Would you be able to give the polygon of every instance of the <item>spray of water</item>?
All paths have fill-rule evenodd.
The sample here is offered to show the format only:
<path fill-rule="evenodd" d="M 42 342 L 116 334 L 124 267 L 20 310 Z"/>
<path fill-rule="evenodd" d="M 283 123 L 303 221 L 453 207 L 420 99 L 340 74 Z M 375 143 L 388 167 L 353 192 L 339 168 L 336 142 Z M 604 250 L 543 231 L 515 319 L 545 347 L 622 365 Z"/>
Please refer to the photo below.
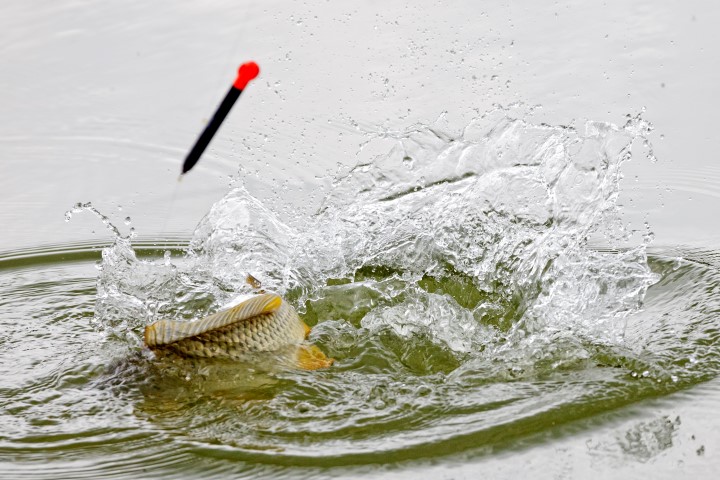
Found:
<path fill-rule="evenodd" d="M 457 424 L 479 439 L 510 423 L 520 424 L 537 415 L 551 415 L 571 404 L 578 413 L 598 402 L 610 406 L 698 374 L 675 359 L 696 347 L 677 344 L 676 335 L 704 335 L 706 320 L 689 314 L 667 327 L 657 327 L 658 314 L 645 304 L 650 286 L 673 277 L 679 265 L 647 260 L 648 234 L 638 238 L 623 225 L 617 204 L 622 164 L 633 156 L 633 146 L 644 143 L 652 127 L 639 116 L 630 118 L 624 127 L 592 121 L 578 127 L 539 125 L 499 107 L 452 135 L 421 124 L 400 132 L 375 132 L 368 141 L 391 145 L 385 154 L 363 160 L 335 180 L 318 213 L 288 221 L 275 214 L 286 206 L 262 204 L 239 180 L 198 225 L 184 258 L 137 259 L 129 240 L 121 237 L 102 253 L 95 318 L 96 325 L 138 348 L 143 326 L 160 318 L 190 319 L 209 314 L 249 287 L 244 282 L 249 273 L 290 301 L 314 328 L 311 339 L 337 361 L 329 371 L 274 373 L 272 381 L 254 379 L 263 402 L 226 411 L 225 403 L 178 418 L 176 406 L 164 411 L 159 405 L 197 402 L 198 395 L 214 400 L 220 384 L 224 392 L 239 387 L 238 367 L 185 364 L 174 381 L 166 369 L 154 376 L 145 369 L 141 381 L 156 385 L 143 406 L 154 420 L 183 425 L 188 434 L 244 449 L 280 448 L 288 454 L 317 455 L 414 448 L 429 442 L 453 442 L 458 439 Z M 199 415 L 208 421 L 198 428 L 192 419 Z"/>

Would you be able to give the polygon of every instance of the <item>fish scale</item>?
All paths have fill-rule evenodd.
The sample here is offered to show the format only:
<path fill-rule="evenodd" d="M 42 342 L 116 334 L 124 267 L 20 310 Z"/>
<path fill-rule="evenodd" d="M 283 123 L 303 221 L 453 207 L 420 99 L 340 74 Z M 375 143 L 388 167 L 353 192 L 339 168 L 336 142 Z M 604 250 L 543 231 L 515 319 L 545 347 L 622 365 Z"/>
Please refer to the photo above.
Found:
<path fill-rule="evenodd" d="M 243 302 L 238 305 L 195 322 L 180 322 L 168 320 L 161 320 L 145 328 L 145 342 L 147 346 L 159 353 L 173 353 L 188 357 L 236 359 L 250 352 L 270 351 L 277 350 L 289 344 L 300 344 L 310 330 L 299 317 L 293 308 L 278 296 L 273 294 L 261 294 Z"/>

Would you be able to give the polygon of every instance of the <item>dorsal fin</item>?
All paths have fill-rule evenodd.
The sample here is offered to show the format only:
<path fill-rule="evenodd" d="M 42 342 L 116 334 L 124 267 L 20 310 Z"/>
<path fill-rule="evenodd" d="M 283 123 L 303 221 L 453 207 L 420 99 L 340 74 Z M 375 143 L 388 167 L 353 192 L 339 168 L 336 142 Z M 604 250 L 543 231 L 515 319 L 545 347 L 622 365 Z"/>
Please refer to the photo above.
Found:
<path fill-rule="evenodd" d="M 277 310 L 282 303 L 282 298 L 275 294 L 261 294 L 252 297 L 231 308 L 217 312 L 200 320 L 189 322 L 181 322 L 169 320 L 161 320 L 145 327 L 144 335 L 145 344 L 150 347 L 168 344 L 191 337 L 263 314 L 271 313 Z"/>

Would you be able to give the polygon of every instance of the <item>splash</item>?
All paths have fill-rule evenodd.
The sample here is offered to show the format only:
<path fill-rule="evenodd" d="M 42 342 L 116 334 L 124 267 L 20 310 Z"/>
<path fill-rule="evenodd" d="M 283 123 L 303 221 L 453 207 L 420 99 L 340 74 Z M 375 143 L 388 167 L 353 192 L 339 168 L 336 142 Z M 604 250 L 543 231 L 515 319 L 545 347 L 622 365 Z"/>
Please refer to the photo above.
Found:
<path fill-rule="evenodd" d="M 231 448 L 234 455 L 267 453 L 271 463 L 280 455 L 310 464 L 318 457 L 393 453 L 393 458 L 427 458 L 536 431 L 536 425 L 553 425 L 682 388 L 718 372 L 717 298 L 705 294 L 718 286 L 717 272 L 673 259 L 647 257 L 650 232 L 635 232 L 624 226 L 617 202 L 623 162 L 633 157 L 633 147 L 644 144 L 652 127 L 640 117 L 630 117 L 623 127 L 591 121 L 578 128 L 537 124 L 501 108 L 475 120 L 455 135 L 421 124 L 402 132 L 374 131 L 357 165 L 338 178 L 316 214 L 285 218 L 286 205 L 267 206 L 250 194 L 254 186 L 238 183 L 200 221 L 187 251 L 180 257 L 138 258 L 129 240 L 121 237 L 102 253 L 94 321 L 113 341 L 137 352 L 144 325 L 162 318 L 189 320 L 209 314 L 249 288 L 244 282 L 248 272 L 291 302 L 313 328 L 310 340 L 336 361 L 331 369 L 311 373 L 270 369 L 262 359 L 245 365 L 186 362 L 121 361 L 106 382 L 135 386 L 142 395 L 136 413 L 209 449 Z M 386 151 L 371 158 L 369 151 Z"/>
<path fill-rule="evenodd" d="M 99 324 L 136 330 L 161 316 L 187 319 L 208 313 L 247 288 L 244 278 L 251 273 L 268 288 L 288 297 L 312 322 L 344 321 L 367 331 L 388 330 L 401 337 L 423 337 L 458 354 L 518 350 L 517 342 L 533 344 L 532 351 L 561 340 L 581 344 L 584 337 L 596 342 L 622 343 L 628 315 L 640 309 L 646 289 L 658 279 L 647 265 L 646 241 L 624 251 L 590 249 L 589 238 L 600 238 L 610 249 L 630 237 L 621 224 L 617 203 L 622 163 L 631 157 L 634 141 L 645 138 L 652 127 L 639 116 L 630 118 L 624 127 L 590 121 L 580 129 L 562 126 L 536 125 L 501 108 L 473 121 L 455 137 L 420 124 L 402 132 L 381 132 L 374 141 L 393 144 L 387 154 L 364 160 L 336 181 L 318 213 L 287 224 L 239 184 L 213 206 L 196 230 L 186 257 L 177 266 L 168 260 L 140 261 L 133 254 L 130 242 L 120 241 L 103 253 L 96 316 Z"/>

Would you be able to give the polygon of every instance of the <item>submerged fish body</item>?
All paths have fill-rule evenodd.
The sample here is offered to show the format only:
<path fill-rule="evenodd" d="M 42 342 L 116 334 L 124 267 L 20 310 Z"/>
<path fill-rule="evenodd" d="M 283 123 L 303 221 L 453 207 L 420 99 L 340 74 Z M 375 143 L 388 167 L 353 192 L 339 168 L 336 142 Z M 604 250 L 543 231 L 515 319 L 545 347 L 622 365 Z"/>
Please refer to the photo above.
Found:
<path fill-rule="evenodd" d="M 246 297 L 238 304 L 197 321 L 185 322 L 162 320 L 147 326 L 144 333 L 145 344 L 152 350 L 160 354 L 175 354 L 183 357 L 239 359 L 253 352 L 269 352 L 279 350 L 289 346 L 297 345 L 297 361 L 301 367 L 311 369 L 327 367 L 332 363 L 317 347 L 301 345 L 311 330 L 300 318 L 294 308 L 277 295 L 270 292 Z"/>

